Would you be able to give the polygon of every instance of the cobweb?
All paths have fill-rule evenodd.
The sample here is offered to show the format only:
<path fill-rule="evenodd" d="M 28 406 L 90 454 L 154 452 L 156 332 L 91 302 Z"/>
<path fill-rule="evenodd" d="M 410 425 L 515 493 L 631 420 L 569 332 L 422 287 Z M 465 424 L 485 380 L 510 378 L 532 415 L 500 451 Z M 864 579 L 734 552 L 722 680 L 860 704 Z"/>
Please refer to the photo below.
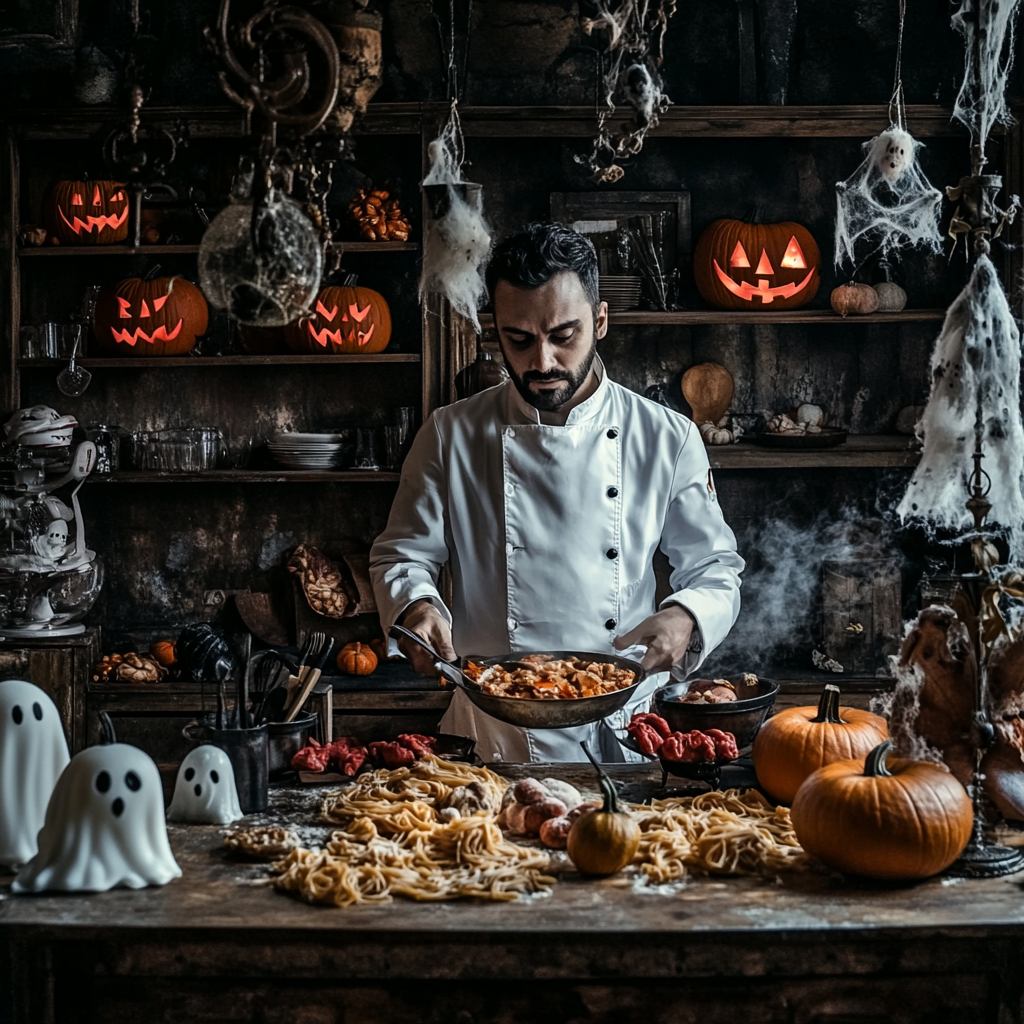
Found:
<path fill-rule="evenodd" d="M 462 139 L 456 107 L 453 103 L 451 116 L 441 133 L 428 146 L 428 172 L 421 185 L 447 186 L 447 195 L 440 205 L 441 215 L 435 218 L 427 217 L 424 229 L 424 251 L 419 293 L 422 302 L 430 293 L 443 296 L 459 314 L 473 322 L 478 332 L 482 330 L 477 313 L 486 291 L 482 270 L 491 250 L 491 236 L 482 211 L 482 191 L 479 187 L 469 190 L 458 187 L 465 184 L 461 171 L 462 157 Z"/>
<path fill-rule="evenodd" d="M 921 247 L 937 253 L 943 248 L 939 224 L 939 210 L 943 195 L 923 176 L 916 155 L 922 146 L 904 129 L 892 124 L 888 129 L 864 144 L 865 157 L 853 175 L 836 185 L 837 203 L 834 262 L 839 267 L 847 258 L 855 268 L 859 265 L 857 249 L 861 249 L 861 262 L 869 256 L 884 257 L 897 250 L 907 247 Z"/>
<path fill-rule="evenodd" d="M 994 125 L 1013 123 L 1006 101 L 1005 92 L 1014 53 L 1014 23 L 1020 0 L 962 0 L 960 7 L 952 16 L 952 25 L 965 39 L 965 72 L 963 81 L 955 102 L 953 116 L 970 130 L 973 142 L 984 153 L 989 133 Z"/>
<path fill-rule="evenodd" d="M 961 531 L 973 526 L 973 520 L 965 505 L 978 424 L 985 455 L 983 466 L 991 479 L 989 523 L 1001 525 L 1009 540 L 1011 561 L 1024 559 L 1024 498 L 1021 487 L 1024 470 L 1024 431 L 1020 407 L 1020 337 L 995 268 L 987 255 L 980 255 L 967 285 L 949 308 L 931 360 L 932 390 L 918 429 L 924 445 L 922 457 L 897 511 L 902 521 L 914 521 L 931 530 L 946 528 Z"/>

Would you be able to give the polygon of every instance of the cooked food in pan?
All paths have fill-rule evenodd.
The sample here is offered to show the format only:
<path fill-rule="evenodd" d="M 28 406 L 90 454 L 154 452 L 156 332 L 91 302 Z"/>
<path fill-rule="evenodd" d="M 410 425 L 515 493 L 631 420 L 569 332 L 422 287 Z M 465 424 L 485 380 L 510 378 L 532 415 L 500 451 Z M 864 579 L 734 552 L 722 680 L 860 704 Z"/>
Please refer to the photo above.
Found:
<path fill-rule="evenodd" d="M 725 679 L 697 679 L 692 681 L 685 695 L 677 702 L 689 704 L 719 704 L 735 702 L 739 699 L 735 683 Z M 757 676 L 746 672 L 741 679 L 741 684 L 745 687 L 756 686 L 758 682 Z"/>
<path fill-rule="evenodd" d="M 574 657 L 559 659 L 543 654 L 522 656 L 511 669 L 500 665 L 485 667 L 470 661 L 464 673 L 475 681 L 482 692 L 492 696 L 531 699 L 556 700 L 587 698 L 615 692 L 631 686 L 637 676 L 634 672 L 609 663 L 587 661 Z"/>

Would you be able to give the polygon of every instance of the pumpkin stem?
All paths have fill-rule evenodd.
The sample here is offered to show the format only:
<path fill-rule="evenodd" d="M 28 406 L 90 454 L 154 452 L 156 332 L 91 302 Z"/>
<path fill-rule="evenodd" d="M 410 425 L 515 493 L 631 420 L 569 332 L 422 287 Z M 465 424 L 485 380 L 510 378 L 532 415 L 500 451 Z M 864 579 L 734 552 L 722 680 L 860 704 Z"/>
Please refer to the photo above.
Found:
<path fill-rule="evenodd" d="M 758 224 L 762 223 L 762 210 L 760 206 L 755 204 L 753 207 L 751 207 L 743 218 L 744 223 L 753 224 Z"/>
<path fill-rule="evenodd" d="M 162 267 L 158 264 L 154 264 L 154 266 L 149 269 L 143 278 L 144 281 L 149 282 L 155 280 L 160 274 Z"/>
<path fill-rule="evenodd" d="M 893 750 L 893 741 L 887 740 L 875 748 L 867 755 L 864 772 L 864 777 L 889 777 L 892 773 L 888 770 L 886 762 L 888 754 Z"/>
<path fill-rule="evenodd" d="M 839 699 L 841 691 L 839 687 L 834 684 L 826 684 L 820 697 L 817 716 L 810 721 L 818 723 L 844 724 L 840 714 Z"/>
<path fill-rule="evenodd" d="M 350 273 L 345 276 L 343 283 L 343 287 L 353 288 L 357 287 L 358 275 L 354 273 Z"/>
<path fill-rule="evenodd" d="M 585 742 L 581 741 L 580 745 L 587 757 L 598 772 L 600 789 L 604 798 L 603 813 L 616 814 L 620 812 L 615 784 L 591 754 Z"/>

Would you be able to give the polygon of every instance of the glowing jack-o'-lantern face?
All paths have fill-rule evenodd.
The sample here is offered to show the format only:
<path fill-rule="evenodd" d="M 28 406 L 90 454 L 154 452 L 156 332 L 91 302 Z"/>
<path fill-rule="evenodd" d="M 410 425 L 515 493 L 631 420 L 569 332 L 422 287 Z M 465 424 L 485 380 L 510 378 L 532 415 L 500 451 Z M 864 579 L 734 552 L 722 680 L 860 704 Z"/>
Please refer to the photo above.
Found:
<path fill-rule="evenodd" d="M 44 221 L 50 234 L 62 244 L 75 245 L 110 244 L 123 241 L 127 238 L 128 198 L 123 184 L 111 181 L 61 181 L 51 186 L 44 199 L 43 207 Z"/>
<path fill-rule="evenodd" d="M 754 224 L 736 220 L 719 220 L 711 225 L 700 238 L 694 256 L 694 275 L 700 293 L 711 304 L 724 309 L 759 309 L 780 310 L 797 308 L 807 303 L 818 291 L 820 253 L 814 239 L 804 227 L 792 222 L 773 224 Z"/>
<path fill-rule="evenodd" d="M 384 351 L 390 338 L 391 328 L 390 310 L 382 295 L 368 288 L 347 285 L 340 287 L 329 286 L 321 290 L 314 305 L 314 311 L 286 328 L 286 340 L 293 350 L 305 353 L 372 354 Z"/>
<path fill-rule="evenodd" d="M 147 280 L 135 278 L 124 280 L 113 288 L 102 289 L 97 303 L 93 325 L 99 351 L 110 354 L 140 356 L 166 356 L 186 354 L 195 346 L 197 337 L 206 332 L 208 321 L 208 307 L 200 290 L 185 279 L 164 277 Z"/>

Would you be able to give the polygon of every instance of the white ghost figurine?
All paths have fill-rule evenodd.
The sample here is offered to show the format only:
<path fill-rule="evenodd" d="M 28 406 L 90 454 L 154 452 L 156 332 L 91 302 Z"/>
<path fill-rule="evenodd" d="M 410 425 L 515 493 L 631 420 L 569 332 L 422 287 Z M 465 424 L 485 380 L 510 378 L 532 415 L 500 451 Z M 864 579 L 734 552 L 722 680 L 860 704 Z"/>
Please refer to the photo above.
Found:
<path fill-rule="evenodd" d="M 36 855 L 18 874 L 12 886 L 14 893 L 49 891 L 104 891 L 116 887 L 140 888 L 150 885 L 163 885 L 182 874 L 168 843 L 160 776 L 154 761 L 141 750 L 128 744 L 109 743 L 87 748 L 72 759 L 58 781 L 48 805 Z"/>
<path fill-rule="evenodd" d="M 51 698 L 41 689 L 26 681 L 7 680 L 0 683 L 0 864 L 19 866 L 27 863 L 37 852 L 37 836 L 43 825 L 47 806 L 57 780 L 69 762 L 69 753 L 58 712 Z"/>
<path fill-rule="evenodd" d="M 187 755 L 179 768 L 173 797 L 168 813 L 168 820 L 193 824 L 228 824 L 243 817 L 239 802 L 231 763 L 224 751 L 214 745 L 200 745 Z"/>
<path fill-rule="evenodd" d="M 913 162 L 917 144 L 909 133 L 897 127 L 890 127 L 873 140 L 870 151 L 870 158 L 873 159 L 882 175 L 891 182 L 898 180 Z"/>

